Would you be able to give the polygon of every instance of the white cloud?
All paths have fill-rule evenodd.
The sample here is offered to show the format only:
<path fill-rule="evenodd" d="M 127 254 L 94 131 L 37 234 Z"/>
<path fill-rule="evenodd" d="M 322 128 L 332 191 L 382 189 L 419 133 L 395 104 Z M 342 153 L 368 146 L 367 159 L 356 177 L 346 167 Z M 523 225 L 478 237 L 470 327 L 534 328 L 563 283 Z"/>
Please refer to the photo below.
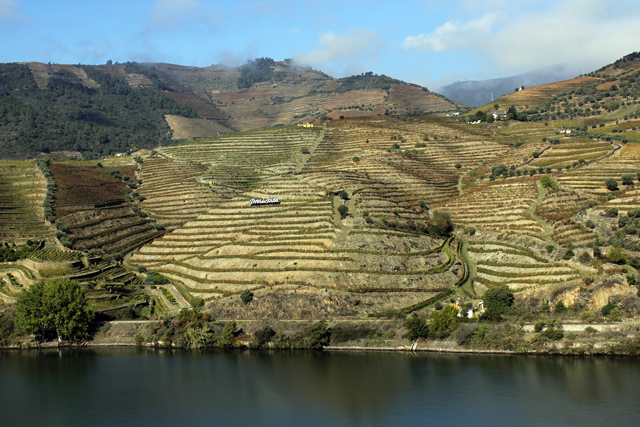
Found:
<path fill-rule="evenodd" d="M 492 12 L 486 14 L 479 19 L 466 22 L 456 21 L 449 21 L 437 28 L 432 33 L 428 34 L 423 33 L 416 36 L 408 36 L 403 43 L 405 49 L 415 48 L 426 51 L 433 51 L 437 52 L 455 49 L 472 44 L 489 34 L 497 22 L 501 20 L 503 14 L 498 12 Z"/>
<path fill-rule="evenodd" d="M 621 3 L 613 3 L 596 0 L 587 2 L 570 0 L 558 4 L 556 8 L 510 21 L 492 37 L 491 43 L 511 46 L 506 49 L 485 49 L 488 55 L 499 64 L 509 68 L 518 69 L 537 67 L 560 63 L 572 63 L 595 67 L 607 64 L 627 54 L 639 50 L 640 28 L 637 24 L 640 17 L 640 11 L 636 3 L 635 7 L 626 7 Z"/>
<path fill-rule="evenodd" d="M 152 19 L 154 23 L 166 26 L 177 26 L 183 24 L 185 20 L 196 15 L 199 7 L 199 0 L 156 0 L 152 10 Z"/>
<path fill-rule="evenodd" d="M 13 0 L 0 0 L 0 22 L 5 21 L 13 21 L 19 18 L 19 10 L 17 2 Z"/>
<path fill-rule="evenodd" d="M 501 74 L 525 71 L 555 64 L 572 64 L 586 67 L 584 71 L 589 71 L 639 49 L 640 31 L 640 4 L 630 0 L 621 0 L 614 2 L 603 0 L 561 0 L 554 3 L 540 3 L 540 7 L 525 11 L 513 6 L 508 11 L 498 10 L 489 11 L 479 19 L 464 21 L 448 21 L 431 32 L 407 37 L 401 45 L 406 49 L 415 49 L 427 52 L 453 52 L 465 49 L 467 55 L 472 52 L 489 60 L 493 68 L 501 70 Z M 500 9 L 508 7 L 509 3 L 497 3 Z"/>
<path fill-rule="evenodd" d="M 361 71 L 376 62 L 382 43 L 376 32 L 365 29 L 351 30 L 343 34 L 337 34 L 331 31 L 324 32 L 320 36 L 316 49 L 307 52 L 297 53 L 294 57 L 295 62 L 302 65 L 308 65 L 326 70 L 337 67 L 335 72 L 339 74 L 352 73 L 354 69 Z"/>

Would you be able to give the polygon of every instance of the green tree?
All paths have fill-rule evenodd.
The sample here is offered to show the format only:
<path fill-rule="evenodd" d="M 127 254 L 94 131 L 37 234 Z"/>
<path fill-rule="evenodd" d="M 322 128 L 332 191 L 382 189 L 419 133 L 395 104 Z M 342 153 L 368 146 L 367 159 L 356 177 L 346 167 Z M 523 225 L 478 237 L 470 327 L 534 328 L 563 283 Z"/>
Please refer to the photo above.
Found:
<path fill-rule="evenodd" d="M 424 339 L 428 338 L 429 332 L 429 326 L 425 318 L 414 314 L 414 315 L 405 321 L 404 326 L 408 329 L 407 336 L 410 340 L 414 340 L 420 338 Z"/>
<path fill-rule="evenodd" d="M 326 321 L 320 321 L 320 322 L 308 329 L 309 337 L 307 343 L 307 348 L 312 349 L 321 349 L 325 346 L 329 344 L 330 340 L 330 330 L 327 326 Z"/>
<path fill-rule="evenodd" d="M 445 212 L 436 211 L 434 213 L 432 226 L 435 234 L 442 236 L 448 236 L 454 231 L 454 226 L 449 213 Z"/>
<path fill-rule="evenodd" d="M 499 318 L 501 314 L 507 312 L 514 302 L 514 295 L 507 285 L 503 285 L 501 286 L 497 286 L 487 290 L 483 296 L 483 300 L 485 312 L 489 318 Z"/>
<path fill-rule="evenodd" d="M 263 347 L 266 343 L 270 342 L 276 333 L 270 326 L 266 326 L 261 329 L 255 332 L 254 337 L 255 338 L 254 345 L 258 348 Z"/>
<path fill-rule="evenodd" d="M 342 219 L 346 218 L 347 215 L 349 210 L 347 206 L 345 205 L 341 205 L 338 207 L 338 211 L 341 216 Z"/>
<path fill-rule="evenodd" d="M 222 332 L 222 335 L 220 341 L 220 345 L 225 348 L 229 348 L 232 347 L 235 341 L 235 337 L 236 321 L 229 321 L 225 326 Z"/>
<path fill-rule="evenodd" d="M 449 305 L 442 309 L 443 310 L 435 311 L 430 317 L 430 327 L 432 332 L 436 337 L 441 338 L 449 336 L 457 327 L 457 313 L 458 311 L 453 305 Z"/>
<path fill-rule="evenodd" d="M 625 174 L 623 175 L 622 176 L 622 184 L 625 185 L 629 186 L 634 184 L 634 179 L 633 175 L 629 174 Z"/>
<path fill-rule="evenodd" d="M 543 175 L 545 176 L 541 176 L 540 181 L 542 185 L 544 188 L 548 188 L 557 189 L 558 187 L 557 183 L 549 176 Z"/>
<path fill-rule="evenodd" d="M 616 191 L 619 189 L 618 184 L 618 183 L 615 179 L 611 178 L 605 180 L 605 185 L 609 191 Z"/>
<path fill-rule="evenodd" d="M 85 290 L 79 286 L 77 282 L 66 279 L 59 279 L 46 282 L 39 282 L 31 286 L 28 290 L 24 290 L 17 298 L 16 311 L 16 324 L 23 333 L 39 333 L 43 342 L 46 338 L 47 333 L 55 333 L 59 339 L 79 340 L 87 335 L 90 323 L 94 320 L 93 311 L 88 308 Z"/>

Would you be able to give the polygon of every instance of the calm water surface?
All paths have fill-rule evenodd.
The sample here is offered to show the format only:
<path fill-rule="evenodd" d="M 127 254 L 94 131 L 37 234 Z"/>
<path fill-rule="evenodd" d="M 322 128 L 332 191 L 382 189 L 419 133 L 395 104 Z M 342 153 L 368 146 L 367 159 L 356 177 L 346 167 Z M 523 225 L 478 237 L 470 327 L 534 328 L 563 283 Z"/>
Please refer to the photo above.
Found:
<path fill-rule="evenodd" d="M 569 358 L 388 353 L 213 352 L 160 351 L 118 348 L 117 349 L 10 352 L 0 352 L 0 426 L 326 426 L 424 426 L 428 425 L 555 426 L 640 426 L 640 360 L 625 358 Z"/>

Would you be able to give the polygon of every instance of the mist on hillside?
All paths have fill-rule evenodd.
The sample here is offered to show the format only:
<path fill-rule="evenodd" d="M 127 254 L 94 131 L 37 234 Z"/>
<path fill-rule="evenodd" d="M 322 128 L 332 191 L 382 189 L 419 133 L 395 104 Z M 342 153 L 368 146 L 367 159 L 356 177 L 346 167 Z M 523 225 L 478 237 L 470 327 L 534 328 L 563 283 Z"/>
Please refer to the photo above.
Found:
<path fill-rule="evenodd" d="M 436 92 L 440 93 L 451 99 L 472 107 L 479 107 L 488 103 L 504 95 L 514 92 L 515 88 L 523 86 L 528 87 L 551 83 L 574 78 L 577 74 L 575 68 L 564 65 L 554 65 L 518 75 L 493 79 L 477 81 L 461 81 L 452 83 L 439 88 Z"/>

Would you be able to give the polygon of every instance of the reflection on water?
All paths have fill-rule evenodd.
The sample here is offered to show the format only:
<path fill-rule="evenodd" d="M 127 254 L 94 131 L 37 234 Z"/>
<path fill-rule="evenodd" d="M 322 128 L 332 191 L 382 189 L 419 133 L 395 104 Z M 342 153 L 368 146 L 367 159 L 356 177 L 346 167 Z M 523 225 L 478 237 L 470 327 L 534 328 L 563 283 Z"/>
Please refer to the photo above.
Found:
<path fill-rule="evenodd" d="M 440 354 L 303 352 L 196 352 L 118 348 L 94 349 L 74 349 L 16 352 L 0 352 L 0 404 L 2 425 L 57 425 L 61 426 L 112 425 L 393 425 L 458 424 L 481 425 L 635 425 L 640 418 L 640 363 L 637 359 L 454 355 Z"/>

